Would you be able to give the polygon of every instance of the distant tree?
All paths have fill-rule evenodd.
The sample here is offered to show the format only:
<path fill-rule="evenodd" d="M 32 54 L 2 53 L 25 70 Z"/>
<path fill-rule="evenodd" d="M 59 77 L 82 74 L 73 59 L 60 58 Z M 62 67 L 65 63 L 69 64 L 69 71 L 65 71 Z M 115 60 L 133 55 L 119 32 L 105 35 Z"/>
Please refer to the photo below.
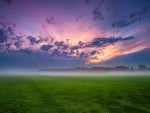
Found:
<path fill-rule="evenodd" d="M 131 65 L 130 70 L 134 70 L 134 67 L 132 66 Z"/>
<path fill-rule="evenodd" d="M 129 69 L 129 65 L 128 67 L 124 66 L 116 66 L 115 69 L 120 70 L 128 70 Z"/>
<path fill-rule="evenodd" d="M 138 64 L 138 69 L 141 70 L 145 70 L 146 68 L 146 66 L 142 64 L 140 64 L 139 66 Z"/>

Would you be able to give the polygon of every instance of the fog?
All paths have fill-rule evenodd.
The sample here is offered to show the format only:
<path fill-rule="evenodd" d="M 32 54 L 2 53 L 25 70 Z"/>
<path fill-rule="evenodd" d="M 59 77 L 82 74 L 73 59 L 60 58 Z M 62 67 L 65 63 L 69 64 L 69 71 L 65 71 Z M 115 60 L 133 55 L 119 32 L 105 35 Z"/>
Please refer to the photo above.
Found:
<path fill-rule="evenodd" d="M 0 72 L 0 76 L 142 76 L 147 75 L 145 76 L 150 76 L 150 70 L 146 71 L 138 71 L 140 70 L 134 71 L 91 71 L 83 70 L 85 71 L 79 70 L 68 70 L 62 71 L 64 70 L 52 71 L 46 71 L 30 70 L 16 70 L 12 69 L 14 70 L 1 70 Z"/>

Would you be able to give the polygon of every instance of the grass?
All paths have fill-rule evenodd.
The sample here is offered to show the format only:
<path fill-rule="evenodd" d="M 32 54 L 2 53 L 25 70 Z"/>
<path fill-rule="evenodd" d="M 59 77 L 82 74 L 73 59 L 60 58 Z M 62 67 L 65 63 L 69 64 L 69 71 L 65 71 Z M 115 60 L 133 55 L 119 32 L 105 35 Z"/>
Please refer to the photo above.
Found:
<path fill-rule="evenodd" d="M 135 76 L 129 77 L 125 76 L 119 77 L 120 76 L 108 77 L 45 77 L 40 76 L 36 77 L 32 76 L 22 77 L 6 77 L 2 76 L 4 77 L 0 77 L 0 113 L 150 113 L 150 76 Z"/>

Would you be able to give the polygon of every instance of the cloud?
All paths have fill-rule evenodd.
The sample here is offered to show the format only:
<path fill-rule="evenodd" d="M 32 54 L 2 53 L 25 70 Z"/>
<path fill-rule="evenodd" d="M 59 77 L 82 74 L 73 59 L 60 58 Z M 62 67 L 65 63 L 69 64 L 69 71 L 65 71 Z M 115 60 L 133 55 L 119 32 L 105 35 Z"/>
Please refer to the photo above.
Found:
<path fill-rule="evenodd" d="M 12 37 L 10 36 L 15 36 L 14 29 L 13 27 L 15 26 L 12 24 L 11 24 L 0 22 L 0 43 L 6 42 L 8 38 Z"/>
<path fill-rule="evenodd" d="M 94 55 L 98 52 L 95 50 L 93 51 L 91 51 L 90 55 Z"/>
<path fill-rule="evenodd" d="M 49 17 L 51 18 L 47 18 L 46 21 L 48 24 L 56 24 L 55 19 L 54 17 Z"/>
<path fill-rule="evenodd" d="M 135 37 L 133 36 L 130 36 L 126 37 L 122 38 L 124 37 L 109 37 L 111 38 L 104 37 L 96 38 L 94 39 L 85 46 L 86 47 L 102 47 L 107 45 L 114 44 L 118 42 L 119 42 L 132 39 Z"/>
<path fill-rule="evenodd" d="M 59 50 L 58 49 L 54 49 L 50 55 L 52 57 L 57 57 L 61 56 L 61 54 Z"/>
<path fill-rule="evenodd" d="M 134 23 L 137 21 L 137 18 L 131 19 L 124 18 L 120 20 L 112 23 L 112 27 L 113 27 L 116 28 L 114 27 L 118 28 L 125 27 Z"/>
<path fill-rule="evenodd" d="M 32 54 L 34 52 L 32 50 L 28 49 L 20 49 L 18 52 L 29 54 Z"/>
<path fill-rule="evenodd" d="M 27 38 L 30 42 L 30 44 L 35 45 L 33 44 L 37 44 L 41 41 L 39 39 L 38 41 L 35 37 L 31 36 L 28 36 Z"/>
<path fill-rule="evenodd" d="M 129 37 L 122 38 L 122 41 L 127 40 L 134 39 L 136 37 L 132 36 L 127 36 Z"/>
<path fill-rule="evenodd" d="M 81 52 L 80 55 L 81 58 L 85 58 L 89 56 L 85 53 L 85 52 Z"/>
<path fill-rule="evenodd" d="M 81 46 L 75 45 L 76 46 L 72 46 L 71 49 L 72 50 L 76 50 L 80 48 L 81 48 Z"/>
<path fill-rule="evenodd" d="M 68 45 L 63 42 L 65 41 L 57 41 L 53 43 L 55 44 L 54 45 L 58 47 L 58 48 L 67 49 L 70 47 Z"/>
<path fill-rule="evenodd" d="M 42 45 L 40 49 L 44 51 L 47 51 L 54 46 L 51 45 Z"/>
<path fill-rule="evenodd" d="M 104 18 L 100 9 L 101 8 L 96 7 L 93 11 L 93 19 L 96 20 L 103 20 Z"/>
<path fill-rule="evenodd" d="M 77 50 L 85 47 L 86 45 L 87 44 L 81 41 L 79 41 L 78 44 L 70 46 L 70 49 L 73 50 Z"/>
<path fill-rule="evenodd" d="M 79 40 L 78 44 L 81 48 L 82 47 L 86 44 L 84 42 L 80 41 Z"/>
<path fill-rule="evenodd" d="M 11 29 L 13 28 L 9 26 L 8 29 L 8 33 L 10 36 L 15 34 L 13 29 Z"/>
<path fill-rule="evenodd" d="M 123 37 L 103 37 L 95 38 L 92 40 L 88 42 L 79 41 L 79 42 L 75 44 L 71 44 L 70 45 L 69 40 L 65 42 L 66 41 L 51 41 L 51 38 L 45 38 L 40 36 L 38 37 L 31 36 L 27 36 L 27 38 L 23 36 L 12 36 L 14 37 L 9 37 L 9 40 L 7 40 L 4 37 L 6 43 L 1 47 L 6 51 L 17 51 L 21 53 L 31 54 L 36 53 L 42 54 L 40 53 L 43 51 L 51 58 L 65 59 L 78 58 L 82 58 L 85 60 L 91 58 L 97 58 L 96 56 L 100 53 L 98 52 L 102 53 L 100 48 L 107 47 L 107 46 L 116 44 L 118 42 L 122 42 L 128 40 L 130 40 L 134 38 L 133 36 Z M 8 29 L 6 29 L 7 33 L 7 34 L 11 35 L 10 34 L 8 31 Z M 6 34 L 0 33 L 4 35 L 2 36 L 5 37 L 5 35 Z M 27 42 L 29 41 L 30 43 Z M 30 46 L 33 45 L 35 46 Z M 13 32 L 13 29 L 12 30 Z M 2 41 L 2 38 L 1 39 Z M 97 50 L 98 49 L 100 50 Z"/>
<path fill-rule="evenodd" d="M 102 5 L 104 1 L 105 0 L 101 0 L 98 5 L 99 6 L 95 7 L 92 13 L 93 14 L 93 18 L 95 21 L 99 20 L 103 20 L 104 18 L 102 11 Z"/>
<path fill-rule="evenodd" d="M 0 22 L 0 43 L 2 43 L 8 40 L 7 39 L 7 38 L 12 35 L 14 35 L 14 30 L 13 29 L 9 24 Z"/>
<path fill-rule="evenodd" d="M 11 45 L 11 43 L 8 43 L 5 45 L 7 49 L 9 49 Z"/>
<path fill-rule="evenodd" d="M 17 47 L 15 48 L 20 48 L 22 45 L 22 43 L 18 42 L 16 42 L 13 44 Z"/>
<path fill-rule="evenodd" d="M 75 54 L 74 50 L 70 50 L 69 55 L 71 55 Z"/>
<path fill-rule="evenodd" d="M 14 45 L 17 46 L 15 47 L 19 49 L 24 43 L 26 41 L 23 41 L 23 37 L 21 36 L 16 36 L 14 39 Z"/>
<path fill-rule="evenodd" d="M 63 57 L 68 57 L 68 55 L 69 53 L 65 51 L 63 51 L 61 55 Z"/>
<path fill-rule="evenodd" d="M 56 41 L 55 44 L 57 46 L 64 46 L 64 41 L 59 41 L 61 42 Z"/>
<path fill-rule="evenodd" d="M 135 23 L 136 22 L 141 21 L 144 17 L 150 10 L 150 7 L 146 6 L 144 8 L 139 11 L 130 13 L 128 16 L 123 17 L 119 20 L 113 22 L 112 25 L 113 28 L 120 28 L 128 26 Z"/>
<path fill-rule="evenodd" d="M 6 41 L 8 37 L 6 36 L 3 29 L 0 29 L 0 43 L 2 43 Z"/>
<path fill-rule="evenodd" d="M 69 53 L 69 51 L 67 51 L 61 48 L 53 48 L 55 49 L 51 49 L 49 53 L 48 53 L 50 58 L 56 58 L 61 59 L 72 58 Z"/>
<path fill-rule="evenodd" d="M 9 53 L 15 51 L 19 52 L 17 53 L 28 54 L 37 54 L 35 53 L 47 55 L 49 58 L 62 59 L 69 59 L 67 60 L 74 59 L 82 59 L 86 61 L 89 61 L 89 63 L 98 62 L 104 61 L 109 59 L 110 58 L 114 57 L 114 55 L 110 53 L 108 54 L 107 55 L 108 50 L 105 51 L 102 49 L 107 48 L 111 45 L 117 45 L 118 42 L 122 42 L 133 39 L 134 37 L 135 36 L 121 37 L 102 37 L 94 38 L 90 41 L 84 42 L 85 41 L 80 41 L 74 44 L 73 43 L 69 43 L 69 39 L 65 41 L 54 40 L 55 38 L 46 38 L 41 36 L 35 37 L 31 35 L 32 36 L 23 37 L 25 36 L 17 36 L 16 34 L 12 35 L 11 35 L 14 31 L 12 27 L 11 30 L 8 26 L 6 27 L 1 27 L 1 32 L 0 37 L 1 35 L 6 38 L 1 38 L 2 41 L 0 42 L 5 42 L 0 48 L 2 48 L 1 53 L 4 51 Z M 7 35 L 9 39 L 7 41 Z M 103 53 L 104 51 L 104 55 Z"/>
<path fill-rule="evenodd" d="M 64 43 L 66 42 L 62 41 L 57 41 L 53 43 L 55 44 L 51 45 L 45 45 L 41 46 L 41 48 L 40 49 L 44 51 L 49 51 L 47 50 L 51 49 L 48 54 L 52 58 L 70 58 L 74 57 L 79 58 L 87 58 L 91 56 L 94 56 L 100 53 L 96 50 L 94 50 L 92 48 L 93 48 L 97 47 L 95 48 L 107 47 L 107 46 L 115 44 L 115 43 L 124 41 L 133 39 L 135 37 L 131 36 L 127 36 L 129 37 L 104 37 L 96 38 L 89 42 L 85 43 L 80 41 L 75 45 L 68 45 Z M 91 51 L 90 49 L 91 49 L 92 49 Z"/>

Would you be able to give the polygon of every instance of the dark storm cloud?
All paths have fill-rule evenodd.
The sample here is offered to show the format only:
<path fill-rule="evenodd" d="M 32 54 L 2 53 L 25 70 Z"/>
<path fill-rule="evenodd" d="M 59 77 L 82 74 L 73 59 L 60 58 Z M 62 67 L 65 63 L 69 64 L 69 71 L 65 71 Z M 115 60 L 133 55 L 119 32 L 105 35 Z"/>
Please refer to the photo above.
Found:
<path fill-rule="evenodd" d="M 134 38 L 133 36 L 128 36 L 130 37 L 123 37 L 125 38 L 121 37 L 109 37 L 111 38 L 102 37 L 93 39 L 93 41 L 87 44 L 85 47 L 101 47 L 106 46 L 111 44 L 115 44 L 115 43 L 127 40 L 130 40 Z"/>
<path fill-rule="evenodd" d="M 56 24 L 55 19 L 54 17 L 49 17 L 51 18 L 47 18 L 46 21 L 48 24 Z"/>
<path fill-rule="evenodd" d="M 40 49 L 44 51 L 47 51 L 54 46 L 51 45 L 42 45 Z"/>
<path fill-rule="evenodd" d="M 112 24 L 112 27 L 116 28 L 120 28 L 128 26 L 135 23 L 136 22 L 141 21 L 144 17 L 150 10 L 150 7 L 146 6 L 141 10 L 136 12 L 133 12 L 131 13 L 127 16 L 123 17 L 119 20 L 118 21 L 114 21 Z"/>

